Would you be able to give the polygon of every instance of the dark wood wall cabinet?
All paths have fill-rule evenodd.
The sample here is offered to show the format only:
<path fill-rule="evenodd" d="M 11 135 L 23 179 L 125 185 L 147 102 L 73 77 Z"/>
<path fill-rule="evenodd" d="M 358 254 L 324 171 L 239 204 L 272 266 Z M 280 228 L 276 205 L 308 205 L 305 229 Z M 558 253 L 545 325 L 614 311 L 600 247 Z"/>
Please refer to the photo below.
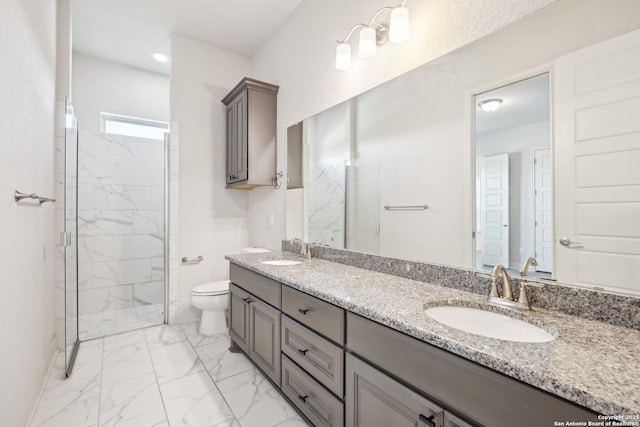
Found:
<path fill-rule="evenodd" d="M 278 86 L 245 77 L 222 101 L 226 107 L 226 188 L 251 189 L 257 186 L 271 186 L 276 173 L 277 98 Z"/>
<path fill-rule="evenodd" d="M 597 421 L 597 413 L 399 332 L 239 266 L 231 264 L 230 308 L 231 312 L 230 333 L 232 350 L 242 350 L 274 382 L 308 422 L 317 427 L 397 427 L 408 426 L 428 427 L 513 426 L 528 427 L 553 426 L 557 420 Z"/>

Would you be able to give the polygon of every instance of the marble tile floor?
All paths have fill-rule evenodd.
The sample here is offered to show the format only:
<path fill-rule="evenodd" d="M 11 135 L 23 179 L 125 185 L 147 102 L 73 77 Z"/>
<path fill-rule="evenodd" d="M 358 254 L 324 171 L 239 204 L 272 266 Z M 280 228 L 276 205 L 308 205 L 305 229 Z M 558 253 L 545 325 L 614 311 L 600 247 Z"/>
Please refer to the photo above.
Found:
<path fill-rule="evenodd" d="M 164 304 L 150 304 L 130 308 L 100 312 L 87 315 L 80 315 L 78 324 L 79 330 L 79 336 L 82 341 L 123 332 L 160 324 L 164 322 Z"/>
<path fill-rule="evenodd" d="M 308 425 L 266 379 L 242 354 L 233 354 L 228 351 L 229 339 L 227 334 L 205 337 L 198 334 L 196 322 L 183 325 L 161 325 L 81 343 L 73 373 L 70 378 L 64 379 L 64 355 L 59 353 L 37 406 L 31 427 L 95 427 L 99 426 L 166 427 L 188 426 L 194 427 L 304 427 Z"/>

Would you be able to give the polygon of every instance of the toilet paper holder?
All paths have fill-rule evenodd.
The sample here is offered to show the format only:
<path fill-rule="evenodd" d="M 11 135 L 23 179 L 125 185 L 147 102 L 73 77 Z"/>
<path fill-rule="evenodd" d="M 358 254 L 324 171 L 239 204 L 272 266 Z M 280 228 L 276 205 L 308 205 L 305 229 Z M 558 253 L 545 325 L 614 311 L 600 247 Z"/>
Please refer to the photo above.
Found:
<path fill-rule="evenodd" d="M 203 261 L 203 256 L 198 256 L 197 258 L 193 259 L 188 259 L 187 257 L 183 257 L 181 258 L 181 262 L 184 264 L 190 264 L 201 263 L 199 262 Z"/>

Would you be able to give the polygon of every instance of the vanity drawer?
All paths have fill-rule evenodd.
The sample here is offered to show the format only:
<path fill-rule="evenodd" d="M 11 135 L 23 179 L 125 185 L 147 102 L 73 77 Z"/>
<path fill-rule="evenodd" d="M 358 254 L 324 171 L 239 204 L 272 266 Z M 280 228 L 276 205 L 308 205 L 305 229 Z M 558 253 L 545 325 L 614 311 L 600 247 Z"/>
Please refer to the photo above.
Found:
<path fill-rule="evenodd" d="M 281 284 L 278 282 L 232 263 L 230 265 L 230 281 L 276 308 L 281 308 Z"/>
<path fill-rule="evenodd" d="M 343 416 L 344 408 L 342 402 L 337 399 L 310 376 L 294 363 L 286 356 L 286 355 L 282 355 L 282 381 L 281 386 L 284 393 L 312 422 L 317 427 L 343 427 L 344 423 Z"/>
<path fill-rule="evenodd" d="M 282 316 L 282 351 L 340 398 L 343 396 L 343 370 L 344 350 L 287 317 Z"/>
<path fill-rule="evenodd" d="M 343 309 L 322 301 L 318 299 L 283 285 L 282 290 L 282 311 L 292 318 L 318 332 L 339 344 L 344 344 L 344 333 L 345 315 Z"/>

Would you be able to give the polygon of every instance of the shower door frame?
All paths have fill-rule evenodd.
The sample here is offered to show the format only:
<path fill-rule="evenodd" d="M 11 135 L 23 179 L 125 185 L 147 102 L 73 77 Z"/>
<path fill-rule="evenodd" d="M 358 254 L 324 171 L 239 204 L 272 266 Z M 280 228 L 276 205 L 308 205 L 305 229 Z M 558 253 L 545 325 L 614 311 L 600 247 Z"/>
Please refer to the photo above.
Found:
<path fill-rule="evenodd" d="M 63 116 L 65 120 L 64 161 L 64 230 L 61 237 L 61 242 L 64 252 L 64 287 L 65 319 L 64 333 L 65 369 L 66 378 L 70 376 L 72 372 L 80 345 L 79 332 L 79 324 L 78 253 L 78 163 L 79 141 L 79 123 L 74 113 L 72 104 L 65 97 L 65 111 Z M 75 250 L 75 261 L 73 265 L 75 269 L 73 286 L 75 286 L 75 339 L 71 350 L 71 354 L 67 354 L 69 346 L 67 338 L 69 317 L 68 295 L 70 283 L 68 271 L 70 266 L 67 260 L 70 250 Z M 74 214 L 74 225 L 73 230 L 68 230 L 68 208 L 67 203 L 69 198 L 68 189 L 68 174 L 69 170 L 68 147 L 69 143 L 75 143 L 75 159 L 72 166 L 75 173 L 75 181 Z M 69 135 L 73 136 L 75 130 L 75 136 L 74 141 L 69 141 Z"/>

